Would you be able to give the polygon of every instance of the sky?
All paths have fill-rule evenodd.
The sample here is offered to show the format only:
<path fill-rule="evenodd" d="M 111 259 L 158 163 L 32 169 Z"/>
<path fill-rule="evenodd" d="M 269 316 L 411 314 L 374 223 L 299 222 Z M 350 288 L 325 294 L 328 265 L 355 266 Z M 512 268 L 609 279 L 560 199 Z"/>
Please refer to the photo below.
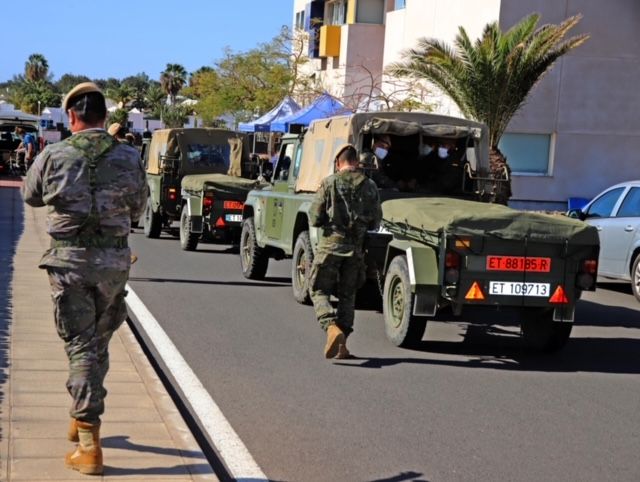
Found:
<path fill-rule="evenodd" d="M 15 75 L 24 73 L 24 65 L 30 54 L 40 53 L 46 58 L 55 81 L 66 73 L 88 76 L 92 79 L 114 77 L 119 79 L 142 72 L 157 80 L 168 63 L 180 63 L 190 73 L 203 66 L 211 66 L 223 57 L 225 46 L 236 52 L 243 52 L 269 41 L 278 34 L 283 25 L 291 26 L 293 15 L 293 0 L 31 0 L 27 2 L 4 0 L 2 4 L 2 17 L 0 21 L 0 43 L 3 47 L 0 57 L 0 83 L 9 80 Z"/>

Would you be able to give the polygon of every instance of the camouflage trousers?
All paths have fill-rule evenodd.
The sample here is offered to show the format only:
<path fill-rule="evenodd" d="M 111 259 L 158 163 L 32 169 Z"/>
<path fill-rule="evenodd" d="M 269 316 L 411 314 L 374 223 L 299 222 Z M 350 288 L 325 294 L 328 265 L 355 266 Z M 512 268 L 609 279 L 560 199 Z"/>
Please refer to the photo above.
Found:
<path fill-rule="evenodd" d="M 325 253 L 318 253 L 314 259 L 310 276 L 310 294 L 314 307 L 317 319 L 322 329 L 326 331 L 329 325 L 334 323 L 348 336 L 353 330 L 356 291 L 364 284 L 366 273 L 365 265 L 362 256 L 355 255 L 351 256 L 341 256 Z M 329 301 L 332 294 L 338 298 L 337 311 Z"/>
<path fill-rule="evenodd" d="M 108 344 L 114 332 L 126 319 L 127 313 L 124 298 L 126 294 L 125 287 L 128 277 L 128 271 L 112 270 L 77 270 L 47 267 L 52 292 L 56 329 L 59 336 L 65 343 L 65 349 L 69 363 L 69 374 L 66 387 L 73 400 L 70 412 L 70 417 L 90 423 L 97 423 L 104 411 L 104 402 L 107 392 L 103 385 L 109 366 Z"/>

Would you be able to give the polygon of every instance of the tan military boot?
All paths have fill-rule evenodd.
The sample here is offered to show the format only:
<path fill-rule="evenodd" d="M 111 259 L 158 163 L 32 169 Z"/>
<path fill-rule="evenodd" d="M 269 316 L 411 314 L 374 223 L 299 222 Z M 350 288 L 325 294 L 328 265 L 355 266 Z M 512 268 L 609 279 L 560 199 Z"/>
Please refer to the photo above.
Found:
<path fill-rule="evenodd" d="M 335 357 L 338 352 L 339 344 L 346 344 L 345 336 L 341 329 L 335 324 L 330 324 L 327 330 L 327 339 L 324 351 L 325 358 L 330 359 Z"/>
<path fill-rule="evenodd" d="M 69 425 L 67 437 L 69 441 L 78 443 L 77 442 L 79 441 L 78 432 L 77 420 L 75 418 L 71 418 L 70 424 Z"/>
<path fill-rule="evenodd" d="M 337 359 L 351 359 L 355 358 L 349 351 L 346 346 L 346 344 L 339 344 L 338 348 L 337 353 L 334 358 Z"/>
<path fill-rule="evenodd" d="M 65 458 L 65 463 L 67 467 L 78 471 L 84 474 L 95 475 L 99 475 L 103 473 L 103 457 L 100 442 L 100 438 L 99 434 L 100 424 L 91 424 L 81 421 L 77 421 L 79 443 L 75 451 L 68 453 Z"/>

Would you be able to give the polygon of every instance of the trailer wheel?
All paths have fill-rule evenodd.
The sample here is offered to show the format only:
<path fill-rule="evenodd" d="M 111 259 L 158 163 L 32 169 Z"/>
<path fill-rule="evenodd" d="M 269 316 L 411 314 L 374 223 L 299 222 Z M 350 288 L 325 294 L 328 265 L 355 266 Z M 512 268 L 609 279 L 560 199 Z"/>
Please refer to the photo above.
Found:
<path fill-rule="evenodd" d="M 311 268 L 313 261 L 313 253 L 308 231 L 303 231 L 297 237 L 293 252 L 292 261 L 292 288 L 294 297 L 297 302 L 303 304 L 311 305 L 310 290 L 310 282 Z"/>
<path fill-rule="evenodd" d="M 152 203 L 150 197 L 148 197 L 144 213 L 143 221 L 143 225 L 144 233 L 147 238 L 158 238 L 161 232 L 162 222 L 161 215 L 158 213 L 153 211 Z"/>
<path fill-rule="evenodd" d="M 640 301 L 640 254 L 637 254 L 635 259 L 633 263 L 631 274 L 631 283 L 632 291 L 637 300 Z"/>
<path fill-rule="evenodd" d="M 558 322 L 553 321 L 553 309 L 530 309 L 522 309 L 522 332 L 525 343 L 531 348 L 535 350 L 549 353 L 559 350 L 565 346 L 569 339 L 573 324 L 574 323 Z"/>
<path fill-rule="evenodd" d="M 385 325 L 385 332 L 388 339 L 397 346 L 408 347 L 416 346 L 422 339 L 426 327 L 427 319 L 423 317 L 417 317 L 413 315 L 413 302 L 407 260 L 403 254 L 395 257 L 391 262 L 385 278 L 383 297 L 383 313 Z"/>
<path fill-rule="evenodd" d="M 186 207 L 181 210 L 179 234 L 180 244 L 181 249 L 187 251 L 195 251 L 200 237 L 200 233 L 194 233 L 190 231 L 189 218 Z"/>
<path fill-rule="evenodd" d="M 265 250 L 257 245 L 254 222 L 253 217 L 249 217 L 244 220 L 240 236 L 240 245 L 239 249 L 242 272 L 244 277 L 248 279 L 259 280 L 264 279 L 268 266 L 269 258 Z"/>

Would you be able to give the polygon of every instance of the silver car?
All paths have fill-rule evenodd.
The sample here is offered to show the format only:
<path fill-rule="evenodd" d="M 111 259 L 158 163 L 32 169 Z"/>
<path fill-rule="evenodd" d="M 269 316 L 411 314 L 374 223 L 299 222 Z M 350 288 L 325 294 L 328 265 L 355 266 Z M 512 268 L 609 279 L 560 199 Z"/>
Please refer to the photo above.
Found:
<path fill-rule="evenodd" d="M 640 180 L 620 183 L 610 187 L 598 195 L 580 210 L 573 210 L 569 212 L 569 216 L 581 218 L 598 229 L 600 240 L 600 250 L 598 272 L 600 281 L 630 281 L 633 293 L 640 302 Z"/>

